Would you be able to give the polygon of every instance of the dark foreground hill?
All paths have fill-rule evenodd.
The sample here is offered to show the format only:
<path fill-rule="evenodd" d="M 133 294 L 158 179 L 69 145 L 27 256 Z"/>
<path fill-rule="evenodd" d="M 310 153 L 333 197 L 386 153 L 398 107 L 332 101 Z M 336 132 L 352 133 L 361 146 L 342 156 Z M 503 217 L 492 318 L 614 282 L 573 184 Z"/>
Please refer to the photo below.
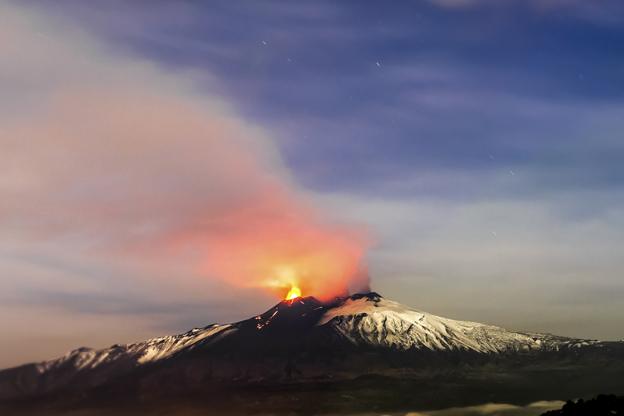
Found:
<path fill-rule="evenodd" d="M 142 414 L 221 414 L 282 413 L 309 414 L 412 410 L 489 402 L 526 403 L 537 400 L 586 397 L 605 391 L 624 391 L 624 343 L 575 339 L 543 334 L 508 331 L 491 325 L 447 319 L 409 308 L 370 292 L 323 303 L 311 297 L 282 302 L 264 313 L 244 321 L 225 325 L 211 325 L 179 335 L 163 337 L 129 345 L 115 345 L 104 350 L 78 349 L 58 359 L 0 371 L 0 409 L 11 414 L 135 415 Z"/>
<path fill-rule="evenodd" d="M 576 401 L 569 401 L 559 410 L 548 411 L 542 415 L 544 416 L 620 416 L 624 415 L 624 397 L 618 397 L 614 395 L 600 395 L 595 398 L 588 400 L 580 399 Z"/>

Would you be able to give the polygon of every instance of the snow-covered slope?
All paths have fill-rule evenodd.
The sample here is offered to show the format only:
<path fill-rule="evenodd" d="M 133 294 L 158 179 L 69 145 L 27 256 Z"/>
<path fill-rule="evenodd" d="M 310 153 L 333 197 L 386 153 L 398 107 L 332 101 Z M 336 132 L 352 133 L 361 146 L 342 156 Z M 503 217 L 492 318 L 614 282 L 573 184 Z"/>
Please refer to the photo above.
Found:
<path fill-rule="evenodd" d="M 96 350 L 91 348 L 82 347 L 71 351 L 59 358 L 34 364 L 36 370 L 40 375 L 56 370 L 71 368 L 76 371 L 95 370 L 122 362 L 125 367 L 131 367 L 156 361 L 169 357 L 177 352 L 191 347 L 202 341 L 212 337 L 215 339 L 219 338 L 219 334 L 224 335 L 233 325 L 218 325 L 214 324 L 203 328 L 195 328 L 182 334 L 166 336 L 126 345 L 114 345 L 108 348 Z"/>
<path fill-rule="evenodd" d="M 598 341 L 577 340 L 544 334 L 513 332 L 494 326 L 473 322 L 453 320 L 413 309 L 382 297 L 374 293 L 362 295 L 354 295 L 339 305 L 328 310 L 317 325 L 329 325 L 342 336 L 354 344 L 396 348 L 401 350 L 418 349 L 426 349 L 434 351 L 465 350 L 483 353 L 496 353 L 512 351 L 551 350 L 593 344 Z"/>
<path fill-rule="evenodd" d="M 336 396 L 317 402 L 338 403 L 342 413 L 345 400 L 352 404 L 371 396 L 372 403 L 386 397 L 396 406 L 395 397 L 462 397 L 463 391 L 472 399 L 476 387 L 484 396 L 500 390 L 505 395 L 503 383 L 524 402 L 526 392 L 534 389 L 537 400 L 548 387 L 552 397 L 572 397 L 586 393 L 587 386 L 612 392 L 624 385 L 624 343 L 580 340 L 550 335 L 509 331 L 492 325 L 448 319 L 413 309 L 382 297 L 376 293 L 364 293 L 325 302 L 310 297 L 281 302 L 265 312 L 246 320 L 226 325 L 211 325 L 181 334 L 98 350 L 79 348 L 60 358 L 0 371 L 0 414 L 14 414 L 12 405 L 22 406 L 26 403 L 39 403 L 44 411 L 27 414 L 46 414 L 54 405 L 63 411 L 89 407 L 104 403 L 114 407 L 125 402 L 133 411 L 147 405 L 152 406 L 154 414 L 188 404 L 189 397 L 206 407 L 205 414 L 227 413 L 235 406 L 267 409 L 306 405 L 308 410 L 315 409 L 317 395 L 322 391 L 324 399 L 335 390 Z M 574 382 L 579 390 L 569 390 Z"/>
<path fill-rule="evenodd" d="M 565 347 L 589 345 L 597 341 L 578 340 L 544 334 L 513 332 L 494 326 L 473 322 L 453 320 L 413 309 L 382 297 L 374 292 L 352 296 L 324 305 L 313 299 L 302 299 L 291 302 L 282 302 L 264 314 L 242 322 L 225 325 L 213 325 L 203 328 L 197 328 L 182 334 L 162 337 L 127 345 L 115 345 L 109 348 L 97 350 L 83 347 L 72 351 L 60 358 L 35 364 L 39 374 L 69 366 L 77 370 L 91 370 L 117 362 L 123 361 L 126 366 L 136 366 L 167 358 L 178 352 L 191 349 L 203 340 L 213 344 L 218 343 L 225 335 L 235 332 L 265 332 L 267 328 L 280 326 L 287 331 L 294 327 L 309 332 L 314 331 L 314 327 L 330 328 L 338 335 L 354 345 L 385 347 L 403 350 L 416 349 L 426 349 L 434 351 L 464 350 L 482 353 L 495 353 L 511 351 L 555 350 Z M 309 318 L 313 311 L 315 316 L 311 322 Z"/>
<path fill-rule="evenodd" d="M 60 358 L 0 371 L 0 399 L 46 394 L 58 391 L 82 390 L 111 383 L 123 376 L 131 376 L 136 369 L 143 368 L 142 376 L 166 367 L 166 374 L 178 374 L 183 380 L 191 373 L 200 379 L 218 377 L 223 380 L 238 380 L 242 375 L 258 379 L 282 377 L 283 370 L 288 378 L 300 356 L 304 362 L 331 363 L 335 357 L 351 357 L 355 366 L 346 372 L 355 374 L 364 368 L 357 364 L 359 352 L 367 354 L 374 348 L 379 361 L 377 368 L 384 370 L 384 351 L 439 352 L 442 359 L 449 352 L 466 352 L 494 356 L 503 353 L 533 353 L 565 351 L 591 352 L 604 347 L 605 343 L 539 334 L 508 331 L 499 327 L 478 323 L 448 319 L 416 310 L 386 299 L 375 293 L 365 293 L 337 299 L 325 304 L 311 297 L 281 302 L 262 314 L 243 321 L 226 325 L 211 325 L 178 335 L 162 337 L 127 345 L 117 345 L 99 350 L 79 348 Z M 333 368 L 308 368 L 306 374 L 325 373 Z M 148 367 L 156 362 L 159 366 Z"/>
<path fill-rule="evenodd" d="M 169 357 L 179 351 L 192 346 L 201 341 L 227 331 L 232 325 L 218 325 L 214 324 L 204 328 L 196 328 L 182 334 L 151 339 L 147 341 L 124 345 L 114 345 L 108 348 L 97 350 L 83 347 L 72 351 L 60 358 L 35 364 L 37 371 L 42 373 L 69 365 L 78 370 L 90 370 L 122 360 L 131 365 L 140 365 Z"/>
<path fill-rule="evenodd" d="M 151 339 L 147 341 L 124 345 L 117 345 L 97 350 L 83 347 L 71 351 L 62 357 L 44 362 L 28 364 L 18 367 L 0 371 L 0 400 L 14 397 L 29 396 L 35 394 L 45 394 L 62 389 L 80 389 L 98 386 L 145 365 L 169 358 L 181 351 L 188 351 L 199 345 L 209 345 L 233 331 L 232 325 L 214 325 L 197 328 L 182 334 Z"/>

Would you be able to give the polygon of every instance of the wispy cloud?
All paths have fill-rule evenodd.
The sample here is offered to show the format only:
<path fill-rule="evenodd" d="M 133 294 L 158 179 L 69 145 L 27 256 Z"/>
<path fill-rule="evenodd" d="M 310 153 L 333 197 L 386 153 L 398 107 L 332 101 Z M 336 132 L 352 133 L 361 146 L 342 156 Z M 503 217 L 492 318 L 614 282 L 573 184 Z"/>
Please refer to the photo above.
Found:
<path fill-rule="evenodd" d="M 426 412 L 411 412 L 406 414 L 406 416 L 483 416 L 488 415 L 511 416 L 538 416 L 549 410 L 561 408 L 564 402 L 560 401 L 540 401 L 523 406 L 501 403 L 490 403 L 474 406 L 455 408 Z"/>

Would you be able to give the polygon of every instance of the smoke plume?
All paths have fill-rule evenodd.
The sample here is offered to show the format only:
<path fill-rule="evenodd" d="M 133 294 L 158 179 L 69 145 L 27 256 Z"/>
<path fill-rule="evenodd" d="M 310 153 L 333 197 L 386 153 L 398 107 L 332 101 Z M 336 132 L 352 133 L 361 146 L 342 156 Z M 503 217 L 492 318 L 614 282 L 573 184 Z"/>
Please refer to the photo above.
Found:
<path fill-rule="evenodd" d="M 301 287 L 303 293 L 324 297 L 340 294 L 365 276 L 362 261 L 368 237 L 359 229 L 335 223 L 308 200 L 289 175 L 268 132 L 247 122 L 223 99 L 206 93 L 216 82 L 191 73 L 171 73 L 138 58 L 111 51 L 77 29 L 7 5 L 0 7 L 0 134 L 2 176 L 0 180 L 0 225 L 4 231 L 0 244 L 14 251 L 37 251 L 53 258 L 59 246 L 81 259 L 90 258 L 90 267 L 106 266 L 110 270 L 131 270 L 140 275 L 166 276 L 170 280 L 182 275 L 221 280 L 233 286 L 266 288 L 281 296 L 293 285 Z"/>

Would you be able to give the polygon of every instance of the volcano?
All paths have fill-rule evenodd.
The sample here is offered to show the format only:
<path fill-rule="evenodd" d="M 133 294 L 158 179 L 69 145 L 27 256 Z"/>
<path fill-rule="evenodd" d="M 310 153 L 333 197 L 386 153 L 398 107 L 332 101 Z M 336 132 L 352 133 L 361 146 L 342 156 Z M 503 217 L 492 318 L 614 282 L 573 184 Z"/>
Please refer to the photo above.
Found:
<path fill-rule="evenodd" d="M 69 409 L 93 408 L 121 415 L 126 407 L 136 413 L 153 411 L 153 407 L 177 409 L 182 401 L 186 406 L 247 414 L 269 409 L 293 412 L 303 409 L 313 414 L 359 408 L 366 409 L 403 410 L 449 404 L 466 405 L 478 400 L 517 402 L 590 396 L 599 393 L 624 391 L 624 343 L 569 338 L 547 334 L 511 331 L 487 324 L 449 319 L 410 308 L 371 292 L 322 302 L 312 297 L 298 297 L 281 302 L 262 314 L 231 324 L 213 324 L 181 334 L 98 350 L 79 348 L 60 358 L 0 371 L 0 404 L 16 414 L 37 414 L 43 406 L 48 414 L 62 414 Z"/>

